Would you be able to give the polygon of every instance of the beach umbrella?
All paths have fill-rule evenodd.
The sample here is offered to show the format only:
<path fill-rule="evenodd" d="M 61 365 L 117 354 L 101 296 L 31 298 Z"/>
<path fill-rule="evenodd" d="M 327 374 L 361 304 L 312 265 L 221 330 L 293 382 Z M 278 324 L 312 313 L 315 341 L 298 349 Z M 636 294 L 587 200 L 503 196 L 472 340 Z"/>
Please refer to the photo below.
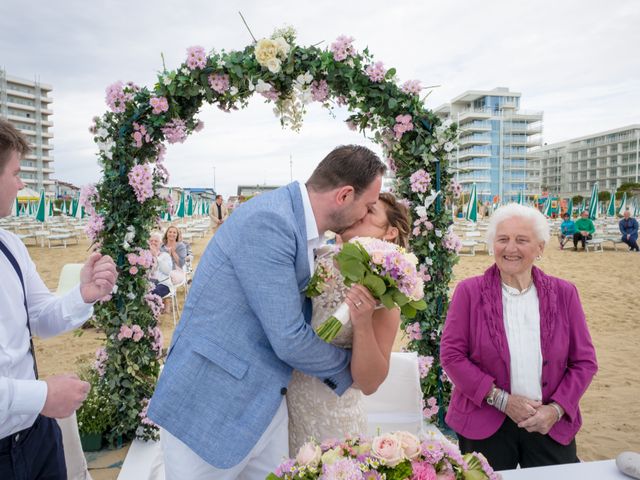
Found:
<path fill-rule="evenodd" d="M 589 206 L 589 217 L 592 221 L 598 218 L 598 184 L 596 181 L 593 185 Z"/>
<path fill-rule="evenodd" d="M 48 211 L 48 216 L 51 217 L 54 215 L 54 211 L 53 202 L 52 200 L 48 200 L 48 206 L 49 204 Z"/>
<path fill-rule="evenodd" d="M 547 217 L 551 217 L 551 210 L 552 201 L 551 203 L 551 198 L 549 195 L 546 200 L 544 204 L 543 210 L 543 214 Z"/>
<path fill-rule="evenodd" d="M 176 210 L 175 216 L 179 218 L 184 218 L 185 216 L 185 206 L 184 191 L 182 191 L 179 202 L 177 212 Z"/>
<path fill-rule="evenodd" d="M 193 199 L 192 195 L 189 195 L 188 198 L 186 215 L 190 217 L 193 216 L 193 211 L 194 213 L 193 206 Z"/>
<path fill-rule="evenodd" d="M 30 217 L 32 217 L 34 214 L 33 202 L 27 202 L 28 207 L 27 211 L 27 215 Z"/>
<path fill-rule="evenodd" d="M 524 195 L 522 191 L 521 190 L 518 194 L 517 201 L 516 203 L 522 205 L 526 204 L 525 203 Z"/>
<path fill-rule="evenodd" d="M 620 206 L 618 210 L 618 214 L 622 216 L 627 207 L 626 202 L 627 204 L 627 193 L 625 192 L 623 192 L 623 197 L 622 197 Z"/>
<path fill-rule="evenodd" d="M 61 212 L 63 215 L 67 215 L 67 211 L 66 202 L 63 200 L 62 199 Z"/>
<path fill-rule="evenodd" d="M 638 217 L 640 214 L 640 203 L 637 198 L 634 198 L 633 205 L 633 215 L 634 217 Z"/>
<path fill-rule="evenodd" d="M 17 198 L 16 198 L 14 203 L 13 204 L 11 214 L 12 217 L 18 217 L 19 215 L 19 203 Z"/>
<path fill-rule="evenodd" d="M 616 193 L 612 192 L 608 207 L 607 208 L 606 215 L 610 217 L 611 217 L 615 216 L 616 212 L 615 205 L 615 194 Z"/>
<path fill-rule="evenodd" d="M 569 198 L 567 204 L 567 211 L 569 214 L 570 218 L 572 217 L 573 213 L 573 202 L 572 198 Z"/>
<path fill-rule="evenodd" d="M 465 219 L 475 223 L 477 220 L 477 198 L 476 185 L 477 184 L 473 183 L 468 204 L 466 210 Z"/>
<path fill-rule="evenodd" d="M 35 219 L 40 222 L 45 222 L 47 217 L 45 195 L 44 190 L 42 190 L 40 194 L 40 198 L 37 209 Z"/>

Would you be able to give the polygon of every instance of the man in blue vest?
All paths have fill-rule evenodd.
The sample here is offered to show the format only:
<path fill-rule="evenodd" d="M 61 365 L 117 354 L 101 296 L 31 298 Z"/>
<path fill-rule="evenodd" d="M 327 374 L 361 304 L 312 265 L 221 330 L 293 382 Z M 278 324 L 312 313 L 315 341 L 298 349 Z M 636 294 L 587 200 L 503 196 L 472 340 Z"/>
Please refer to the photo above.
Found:
<path fill-rule="evenodd" d="M 54 419 L 68 417 L 79 407 L 86 397 L 90 386 L 75 375 L 67 374 L 50 376 L 43 380 L 38 378 L 37 365 L 31 336 L 49 337 L 78 327 L 91 316 L 93 303 L 111 293 L 117 277 L 115 265 L 111 258 L 97 253 L 91 255 L 81 272 L 80 284 L 63 297 L 54 296 L 42 281 L 24 245 L 17 236 L 0 228 L 0 341 L 0 479 L 67 479 L 66 469 L 60 429 Z M 0 218 L 9 217 L 18 192 L 24 185 L 19 176 L 21 159 L 30 150 L 25 137 L 7 121 L 0 119 Z"/>

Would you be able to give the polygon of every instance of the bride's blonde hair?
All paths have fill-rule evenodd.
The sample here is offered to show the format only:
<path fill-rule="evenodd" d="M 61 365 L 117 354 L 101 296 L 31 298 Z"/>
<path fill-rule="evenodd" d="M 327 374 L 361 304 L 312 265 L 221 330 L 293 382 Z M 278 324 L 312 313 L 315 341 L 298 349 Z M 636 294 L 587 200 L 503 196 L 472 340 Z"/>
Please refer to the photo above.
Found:
<path fill-rule="evenodd" d="M 389 226 L 394 227 L 398 230 L 398 235 L 393 242 L 407 249 L 410 230 L 410 221 L 408 208 L 404 204 L 399 202 L 393 194 L 386 192 L 381 192 L 378 199 L 383 203 L 387 220 Z"/>

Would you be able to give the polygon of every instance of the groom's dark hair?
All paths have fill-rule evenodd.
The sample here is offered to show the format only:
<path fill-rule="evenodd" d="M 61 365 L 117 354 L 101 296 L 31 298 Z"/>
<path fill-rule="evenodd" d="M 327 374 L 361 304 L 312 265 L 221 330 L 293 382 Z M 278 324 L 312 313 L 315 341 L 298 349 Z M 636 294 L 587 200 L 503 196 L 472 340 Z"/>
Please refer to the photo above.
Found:
<path fill-rule="evenodd" d="M 6 165 L 8 164 L 12 151 L 17 151 L 21 158 L 29 153 L 30 147 L 26 137 L 15 127 L 5 119 L 0 118 L 0 174 L 2 174 Z"/>
<path fill-rule="evenodd" d="M 385 173 L 386 167 L 374 152 L 365 147 L 356 145 L 338 146 L 324 158 L 316 168 L 306 183 L 307 187 L 317 192 L 325 192 L 348 185 L 353 186 L 356 196 L 360 194 L 373 182 L 375 178 Z"/>

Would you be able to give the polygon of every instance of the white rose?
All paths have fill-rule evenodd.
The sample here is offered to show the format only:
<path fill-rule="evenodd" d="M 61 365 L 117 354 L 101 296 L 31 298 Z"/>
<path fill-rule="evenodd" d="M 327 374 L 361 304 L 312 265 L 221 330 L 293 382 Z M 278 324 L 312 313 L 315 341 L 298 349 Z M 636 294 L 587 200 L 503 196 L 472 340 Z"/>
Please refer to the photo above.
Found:
<path fill-rule="evenodd" d="M 413 264 L 416 265 L 419 263 L 418 259 L 415 254 L 411 253 L 407 253 L 406 256 L 407 260 Z"/>
<path fill-rule="evenodd" d="M 300 448 L 296 456 L 296 461 L 299 465 L 312 466 L 317 466 L 321 458 L 322 453 L 320 447 L 310 442 L 307 442 Z"/>
<path fill-rule="evenodd" d="M 281 63 L 279 59 L 275 58 L 271 58 L 266 62 L 264 66 L 266 66 L 270 72 L 274 73 L 278 73 L 280 71 L 281 67 Z"/>
<path fill-rule="evenodd" d="M 258 79 L 257 86 L 256 84 L 255 89 L 256 93 L 262 93 L 271 90 L 272 86 L 272 85 L 268 83 L 263 81 L 262 79 Z"/>
<path fill-rule="evenodd" d="M 268 61 L 275 59 L 278 52 L 278 45 L 273 40 L 267 39 L 262 39 L 257 42 L 255 49 L 255 55 L 258 62 L 261 66 L 266 66 Z"/>
<path fill-rule="evenodd" d="M 414 435 L 409 432 L 404 431 L 395 432 L 396 437 L 399 439 L 405 456 L 409 459 L 412 460 L 419 456 L 421 452 L 421 444 L 419 439 Z"/>
<path fill-rule="evenodd" d="M 238 89 L 237 87 L 233 86 L 231 88 L 230 86 L 229 92 L 232 96 L 237 94 L 239 90 Z"/>
<path fill-rule="evenodd" d="M 447 152 L 449 152 L 454 149 L 452 148 L 454 147 L 452 142 L 446 142 L 444 145 L 444 150 Z"/>
<path fill-rule="evenodd" d="M 283 37 L 278 37 L 273 40 L 277 47 L 279 53 L 280 53 L 284 56 L 288 55 L 288 54 L 290 50 L 290 46 Z"/>

